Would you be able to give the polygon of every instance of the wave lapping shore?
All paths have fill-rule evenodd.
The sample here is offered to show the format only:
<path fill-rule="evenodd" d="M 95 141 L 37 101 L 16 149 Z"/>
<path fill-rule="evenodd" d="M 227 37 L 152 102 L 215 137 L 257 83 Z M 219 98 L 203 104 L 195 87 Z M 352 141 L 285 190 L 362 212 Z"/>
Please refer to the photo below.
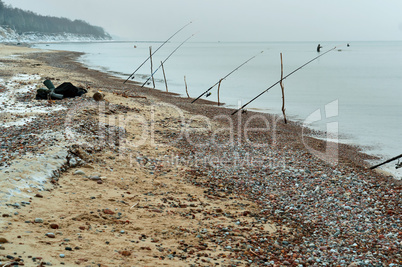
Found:
<path fill-rule="evenodd" d="M 132 82 L 123 85 L 123 80 L 95 70 L 88 69 L 75 61 L 79 54 L 72 52 L 47 52 L 18 47 L 1 46 L 0 98 L 11 106 L 23 106 L 28 112 L 16 115 L 2 108 L 1 171 L 8 176 L 1 176 L 0 265 L 23 264 L 27 266 L 59 265 L 112 266 L 359 266 L 398 266 L 402 265 L 401 182 L 368 169 L 365 160 L 371 157 L 359 152 L 357 147 L 332 143 L 304 136 L 301 125 L 291 122 L 285 125 L 279 116 L 250 112 L 229 116 L 233 111 L 203 100 L 191 105 L 191 99 L 139 86 Z M 82 97 L 55 101 L 33 100 L 36 90 L 46 78 L 56 84 L 70 82 L 90 90 Z M 95 101 L 91 95 L 100 91 L 106 101 Z M 44 171 L 38 180 L 33 176 Z"/>

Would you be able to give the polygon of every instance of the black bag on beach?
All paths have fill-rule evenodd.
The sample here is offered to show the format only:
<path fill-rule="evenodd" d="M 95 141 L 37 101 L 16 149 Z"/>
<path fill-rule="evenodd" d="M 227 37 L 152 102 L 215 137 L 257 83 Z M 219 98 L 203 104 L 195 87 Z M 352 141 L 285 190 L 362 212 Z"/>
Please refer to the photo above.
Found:
<path fill-rule="evenodd" d="M 87 93 L 87 90 L 80 88 L 75 87 L 72 83 L 68 82 L 65 82 L 54 89 L 54 93 L 63 95 L 64 98 L 73 98 L 77 96 L 81 96 L 86 93 Z"/>
<path fill-rule="evenodd" d="M 73 98 L 77 96 L 81 96 L 86 93 L 87 93 L 87 89 L 79 88 L 75 87 L 72 83 L 68 82 L 66 82 L 62 84 L 56 88 L 54 88 L 54 86 L 50 80 L 46 80 L 44 83 L 48 89 L 41 88 L 37 90 L 36 100 L 45 100 L 50 98 L 55 100 L 60 99 L 58 100 L 65 98 Z"/>
<path fill-rule="evenodd" d="M 37 92 L 35 99 L 38 100 L 44 100 L 48 99 L 49 90 L 42 88 L 40 89 L 38 89 Z"/>

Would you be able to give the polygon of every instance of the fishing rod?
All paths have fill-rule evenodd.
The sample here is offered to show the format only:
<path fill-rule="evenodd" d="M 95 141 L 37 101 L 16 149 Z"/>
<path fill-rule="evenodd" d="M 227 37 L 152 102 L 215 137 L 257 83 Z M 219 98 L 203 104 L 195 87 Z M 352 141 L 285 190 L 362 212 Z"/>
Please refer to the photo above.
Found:
<path fill-rule="evenodd" d="M 142 67 L 157 51 L 161 48 L 171 39 L 177 34 L 193 22 L 191 20 L 190 22 L 181 28 L 171 36 L 156 49 L 141 65 L 127 78 L 123 83 L 124 84 Z"/>
<path fill-rule="evenodd" d="M 374 166 L 370 167 L 370 169 L 374 169 L 383 165 L 390 162 L 400 158 L 402 157 L 402 153 L 401 155 L 394 157 L 381 163 Z M 397 163 L 397 168 L 399 168 L 398 166 L 400 165 L 398 164 Z"/>
<path fill-rule="evenodd" d="M 261 51 L 261 52 L 254 56 L 249 59 L 240 65 L 228 74 L 223 78 L 221 79 L 212 86 L 199 96 L 190 103 L 193 103 L 206 94 L 216 86 L 221 81 L 225 79 L 241 67 L 253 59 L 258 55 L 264 52 L 265 51 Z"/>
<path fill-rule="evenodd" d="M 278 84 L 283 80 L 284 80 L 288 77 L 304 67 L 317 59 L 322 56 L 336 49 L 338 47 L 335 47 L 318 56 L 309 61 L 296 69 L 278 81 L 262 92 L 251 100 L 235 111 L 230 115 L 233 115 L 237 113 L 237 112 L 241 110 L 249 104 L 268 91 L 273 87 Z"/>
<path fill-rule="evenodd" d="M 154 75 L 162 66 L 179 48 L 191 38 L 196 34 L 193 34 L 184 41 L 169 54 L 169 55 L 159 66 L 151 75 L 142 85 L 141 87 L 145 87 L 144 86 Z"/>

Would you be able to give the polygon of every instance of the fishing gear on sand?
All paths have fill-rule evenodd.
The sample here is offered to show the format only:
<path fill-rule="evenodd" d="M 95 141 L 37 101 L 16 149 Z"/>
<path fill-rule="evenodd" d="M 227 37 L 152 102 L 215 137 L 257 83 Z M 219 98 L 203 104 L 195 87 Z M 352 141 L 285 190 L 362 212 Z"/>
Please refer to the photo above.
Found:
<path fill-rule="evenodd" d="M 335 47 L 316 57 L 299 67 L 281 79 L 259 94 L 241 107 L 233 112 L 231 115 L 233 115 L 237 113 L 237 112 L 241 110 L 259 97 L 268 91 L 276 85 L 280 83 L 282 81 L 307 65 L 326 54 L 336 49 L 337 48 L 335 45 Z"/>
<path fill-rule="evenodd" d="M 237 70 L 250 61 L 260 54 L 264 52 L 265 51 L 261 51 L 261 52 L 254 56 L 250 58 L 244 62 L 221 79 L 208 89 L 195 99 L 190 103 L 193 103 L 197 101 L 197 100 L 206 94 L 211 90 L 223 80 L 225 79 Z"/>
<path fill-rule="evenodd" d="M 170 53 L 166 59 L 162 62 L 161 63 L 157 69 L 152 73 L 150 77 L 148 77 L 148 79 L 143 83 L 141 87 L 144 87 L 145 85 L 154 75 L 163 65 L 179 48 L 191 38 L 196 34 L 193 34 L 184 41 Z"/>
<path fill-rule="evenodd" d="M 160 49 L 170 40 L 177 34 L 193 22 L 191 21 L 185 25 L 177 31 L 164 42 L 146 59 L 143 63 L 139 65 L 137 69 L 123 82 L 123 84 L 127 82 L 129 79 L 133 77 L 133 76 L 146 62 Z"/>

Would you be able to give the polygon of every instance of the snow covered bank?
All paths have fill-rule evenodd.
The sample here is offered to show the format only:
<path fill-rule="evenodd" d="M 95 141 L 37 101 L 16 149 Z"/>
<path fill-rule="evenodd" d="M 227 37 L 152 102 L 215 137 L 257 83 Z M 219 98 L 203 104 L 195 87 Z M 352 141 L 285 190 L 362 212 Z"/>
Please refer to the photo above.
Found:
<path fill-rule="evenodd" d="M 21 34 L 19 34 L 9 27 L 5 26 L 0 26 L 0 43 L 26 43 L 49 42 L 79 42 L 98 41 L 109 40 L 111 39 L 101 38 L 91 35 L 81 35 L 69 33 L 48 34 L 36 32 L 28 32 Z"/>

